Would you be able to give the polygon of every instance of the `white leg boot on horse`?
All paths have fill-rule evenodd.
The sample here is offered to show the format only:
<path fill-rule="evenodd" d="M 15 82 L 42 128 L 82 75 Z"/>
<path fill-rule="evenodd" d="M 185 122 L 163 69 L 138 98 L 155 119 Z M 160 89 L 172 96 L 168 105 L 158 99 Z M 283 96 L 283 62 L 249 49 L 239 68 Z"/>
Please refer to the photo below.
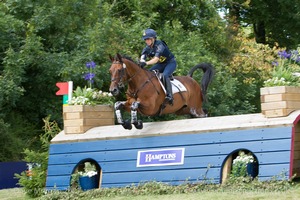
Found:
<path fill-rule="evenodd" d="M 172 86 L 170 80 L 170 78 L 165 76 L 164 77 L 164 84 L 166 91 L 166 95 L 165 100 L 168 104 L 173 105 L 173 99 Z"/>

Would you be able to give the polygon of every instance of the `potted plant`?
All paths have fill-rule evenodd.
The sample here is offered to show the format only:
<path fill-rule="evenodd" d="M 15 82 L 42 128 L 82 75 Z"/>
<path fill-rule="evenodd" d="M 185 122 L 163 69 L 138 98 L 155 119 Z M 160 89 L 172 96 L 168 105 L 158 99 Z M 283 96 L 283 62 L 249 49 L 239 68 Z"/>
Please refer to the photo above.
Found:
<path fill-rule="evenodd" d="M 84 87 L 85 88 L 77 87 L 76 90 L 73 91 L 73 95 L 72 99 L 67 103 L 70 105 L 90 105 L 94 106 L 97 105 L 113 105 L 114 103 L 114 98 L 112 94 L 108 92 L 104 92 L 100 90 L 98 90 L 94 88 L 90 88 Z"/>
<path fill-rule="evenodd" d="M 89 70 L 89 72 L 85 74 L 84 78 L 88 81 L 88 87 L 80 88 L 82 87 L 77 87 L 73 92 L 73 97 L 68 101 L 68 105 L 63 107 L 64 129 L 65 134 L 73 134 L 84 133 L 88 130 L 94 127 L 101 126 L 110 125 L 114 125 L 115 121 L 114 116 L 114 110 L 113 105 L 115 100 L 112 94 L 108 92 L 104 92 L 95 88 L 92 88 L 93 79 L 96 75 L 92 71 L 95 67 L 95 63 L 92 61 L 85 64 Z"/>
<path fill-rule="evenodd" d="M 260 89 L 261 97 L 261 109 L 263 114 L 267 117 L 277 117 L 286 116 L 290 113 L 295 110 L 300 109 L 300 86 L 299 88 L 300 80 L 299 74 L 300 70 L 300 56 L 299 52 L 300 48 L 296 50 L 288 52 L 284 50 L 278 52 L 278 60 L 273 62 L 273 70 L 271 76 L 268 80 L 264 81 L 264 87 Z"/>
<path fill-rule="evenodd" d="M 83 169 L 79 170 L 78 171 L 78 172 L 72 175 L 72 178 L 76 180 L 75 181 L 79 183 L 80 188 L 84 191 L 93 189 L 98 188 L 99 184 L 99 175 L 95 166 L 95 165 L 90 162 L 85 162 L 84 165 Z"/>
<path fill-rule="evenodd" d="M 273 68 L 273 70 L 271 74 L 272 77 L 264 82 L 264 86 L 266 87 L 281 86 L 299 86 L 299 82 L 300 62 L 300 48 L 296 49 L 298 50 L 295 50 L 288 52 L 284 50 L 278 52 L 278 60 L 272 62 Z"/>
<path fill-rule="evenodd" d="M 253 179 L 257 174 L 256 161 L 254 157 L 251 153 L 246 154 L 244 151 L 240 151 L 237 157 L 233 160 L 231 173 L 231 177 L 242 177 L 251 176 Z"/>

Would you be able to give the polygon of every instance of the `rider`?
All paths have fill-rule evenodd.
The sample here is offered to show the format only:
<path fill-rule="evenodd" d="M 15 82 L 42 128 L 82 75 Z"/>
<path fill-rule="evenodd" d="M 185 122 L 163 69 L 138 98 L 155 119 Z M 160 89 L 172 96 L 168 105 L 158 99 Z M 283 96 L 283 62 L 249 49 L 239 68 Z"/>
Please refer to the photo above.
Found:
<path fill-rule="evenodd" d="M 142 54 L 140 61 L 140 65 L 143 69 L 146 65 L 154 65 L 148 70 L 157 70 L 161 73 L 163 74 L 163 83 L 166 89 L 166 101 L 171 105 L 173 105 L 173 99 L 172 88 L 170 80 L 170 78 L 177 66 L 177 64 L 174 56 L 169 49 L 167 45 L 164 41 L 155 39 L 157 38 L 157 36 L 156 31 L 152 29 L 146 29 L 143 34 L 142 38 L 145 42 L 147 46 L 143 49 Z M 146 62 L 146 58 L 150 58 L 150 60 Z"/>

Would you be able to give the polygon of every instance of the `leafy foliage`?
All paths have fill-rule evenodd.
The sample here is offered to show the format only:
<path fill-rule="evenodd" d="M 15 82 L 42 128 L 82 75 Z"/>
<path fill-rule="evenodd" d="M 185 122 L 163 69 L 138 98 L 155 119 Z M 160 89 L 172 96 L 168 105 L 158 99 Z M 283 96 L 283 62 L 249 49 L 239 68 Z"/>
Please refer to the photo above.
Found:
<path fill-rule="evenodd" d="M 86 83 L 82 78 L 85 73 L 85 63 L 93 60 L 99 67 L 95 68 L 93 87 L 99 90 L 105 91 L 109 88 L 110 80 L 108 73 L 109 62 L 108 55 L 118 53 L 129 55 L 135 59 L 139 57 L 141 51 L 145 44 L 141 39 L 142 31 L 150 27 L 155 29 L 158 33 L 159 39 L 165 40 L 176 57 L 178 62 L 177 75 L 186 75 L 191 67 L 201 62 L 210 62 L 215 66 L 216 74 L 214 81 L 208 91 L 208 101 L 205 105 L 211 116 L 259 112 L 259 88 L 265 79 L 270 77 L 271 63 L 274 57 L 273 51 L 265 46 L 258 46 L 253 40 L 244 39 L 252 35 L 242 35 L 236 38 L 227 25 L 226 19 L 221 18 L 216 7 L 217 3 L 223 6 L 242 5 L 247 12 L 241 22 L 253 22 L 256 13 L 263 14 L 267 30 L 275 35 L 268 35 L 271 43 L 278 42 L 281 46 L 285 44 L 298 45 L 298 32 L 297 16 L 292 12 L 287 14 L 293 18 L 277 17 L 277 12 L 267 12 L 269 1 L 259 4 L 260 0 L 250 1 L 213 1 L 207 0 L 201 1 L 191 0 L 170 1 L 156 0 L 152 2 L 123 0 L 119 1 L 103 0 L 70 0 L 66 1 L 54 0 L 49 1 L 39 0 L 7 0 L 0 2 L 0 109 L 0 127 L 6 133 L 0 135 L 2 141 L 15 141 L 16 145 L 6 146 L 1 147 L 2 152 L 8 152 L 1 159 L 9 160 L 11 152 L 15 152 L 13 159 L 21 158 L 21 152 L 15 147 L 19 144 L 24 144 L 28 141 L 38 149 L 40 144 L 37 140 L 43 123 L 41 119 L 50 114 L 61 127 L 62 123 L 62 114 L 61 97 L 55 96 L 57 82 L 72 80 L 77 86 L 83 88 Z M 279 10 L 284 10 L 289 5 L 294 12 L 298 4 L 291 1 L 276 1 Z M 172 115 L 165 117 L 150 118 L 144 117 L 148 120 L 162 120 L 176 117 Z M 18 116 L 20 122 L 16 131 L 14 116 Z M 288 41 L 284 41 L 283 31 L 289 34 Z M 24 137 L 16 139 L 22 129 Z M 194 74 L 197 80 L 201 80 L 201 74 Z M 278 28 L 277 23 L 286 29 Z"/>
<path fill-rule="evenodd" d="M 277 180 L 275 176 L 273 180 L 263 182 L 256 179 L 252 180 L 250 177 L 242 178 L 236 178 L 226 182 L 226 183 L 221 185 L 217 184 L 210 184 L 206 182 L 200 182 L 195 184 L 187 183 L 177 186 L 173 186 L 165 183 L 157 182 L 152 182 L 142 183 L 138 185 L 131 185 L 127 187 L 119 188 L 104 188 L 93 190 L 83 192 L 79 190 L 75 190 L 64 192 L 54 191 L 49 193 L 45 195 L 40 198 L 42 200 L 54 199 L 58 200 L 63 199 L 88 199 L 105 197 L 134 196 L 164 195 L 171 194 L 176 194 L 199 193 L 209 191 L 221 192 L 244 191 L 242 192 L 250 191 L 257 192 L 259 191 L 264 192 L 285 191 L 291 188 L 294 184 L 289 180 Z"/>
<path fill-rule="evenodd" d="M 46 182 L 47 171 L 48 161 L 48 155 L 49 151 L 50 141 L 57 133 L 61 131 L 58 126 L 56 122 L 50 122 L 50 116 L 44 119 L 45 124 L 44 129 L 45 133 L 40 136 L 40 140 L 42 144 L 42 148 L 41 151 L 34 151 L 29 149 L 25 149 L 24 152 L 25 156 L 24 160 L 31 165 L 30 171 L 25 171 L 20 174 L 15 174 L 15 177 L 19 179 L 19 183 L 18 184 L 24 187 L 26 194 L 32 197 L 36 197 L 40 196 L 44 193 L 44 189 Z"/>

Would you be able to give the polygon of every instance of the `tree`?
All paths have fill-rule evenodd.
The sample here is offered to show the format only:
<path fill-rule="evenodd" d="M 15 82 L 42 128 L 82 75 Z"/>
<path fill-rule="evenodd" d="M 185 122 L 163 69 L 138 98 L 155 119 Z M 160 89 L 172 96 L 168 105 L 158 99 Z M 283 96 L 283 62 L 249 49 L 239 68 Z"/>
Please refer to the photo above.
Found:
<path fill-rule="evenodd" d="M 254 76 L 261 75 L 246 69 L 256 69 L 237 51 L 242 51 L 242 44 L 246 41 L 239 41 L 235 39 L 244 29 L 239 28 L 235 34 L 225 30 L 227 22 L 219 17 L 214 1 L 208 0 L 197 1 L 179 0 L 166 1 L 160 0 L 147 1 L 127 0 L 68 0 L 64 1 L 56 0 L 47 1 L 41 0 L 6 0 L 0 2 L 0 86 L 0 128 L 5 134 L 0 135 L 3 140 L 15 141 L 21 151 L 28 143 L 39 148 L 37 137 L 43 124 L 41 119 L 50 114 L 55 121 L 62 126 L 62 114 L 61 97 L 54 96 L 57 90 L 56 82 L 73 80 L 74 87 L 87 85 L 82 75 L 86 72 L 85 64 L 93 60 L 96 64 L 96 77 L 93 87 L 106 91 L 109 87 L 110 81 L 108 70 L 110 63 L 108 55 L 119 53 L 128 55 L 137 60 L 141 51 L 145 44 L 141 38 L 143 30 L 150 27 L 155 29 L 158 33 L 159 39 L 165 40 L 178 61 L 177 75 L 186 75 L 191 67 L 201 62 L 211 62 L 216 68 L 216 77 L 208 92 L 213 92 L 207 105 L 212 115 L 223 115 L 257 111 L 257 98 L 256 92 L 259 82 L 255 81 L 252 85 L 236 77 L 241 75 L 249 80 Z M 249 14 L 240 15 L 250 7 L 250 3 L 240 0 L 235 6 L 238 25 L 243 26 L 245 21 L 251 19 Z M 16 155 L 14 159 L 19 159 L 22 155 L 18 149 L 0 145 L 2 152 L 10 152 L 2 156 L 3 160 L 8 159 L 12 151 Z M 251 47 L 246 51 L 250 58 L 253 54 L 255 47 Z M 230 8 L 232 1 L 217 1 Z M 194 74 L 197 80 L 201 80 L 201 74 Z M 248 95 L 241 95 L 240 90 L 246 90 Z M 239 68 L 244 62 L 248 64 L 243 68 Z M 261 81 L 261 76 L 255 78 Z M 238 69 L 245 69 L 246 73 Z M 227 100 L 220 103 L 220 99 Z"/>
<path fill-rule="evenodd" d="M 268 44 L 273 46 L 277 43 L 282 47 L 295 48 L 299 45 L 300 41 L 300 13 L 299 9 L 300 3 L 299 1 L 287 0 L 288 1 L 274 0 L 220 0 L 215 3 L 219 6 L 219 8 L 225 7 L 225 9 L 229 11 L 227 13 L 228 21 L 231 22 L 231 27 L 240 27 L 251 26 L 253 30 L 253 37 L 255 37 L 257 43 Z"/>

